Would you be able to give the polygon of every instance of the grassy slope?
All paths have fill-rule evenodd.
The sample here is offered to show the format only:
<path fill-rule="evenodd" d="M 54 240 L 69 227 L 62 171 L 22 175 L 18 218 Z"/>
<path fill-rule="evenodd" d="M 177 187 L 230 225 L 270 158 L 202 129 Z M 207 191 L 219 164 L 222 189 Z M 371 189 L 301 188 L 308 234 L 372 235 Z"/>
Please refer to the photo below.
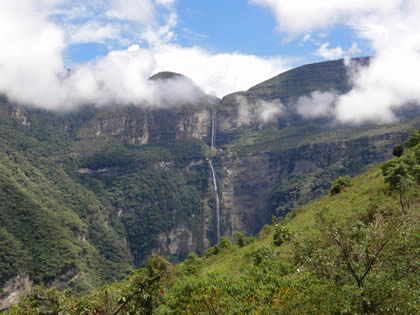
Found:
<path fill-rule="evenodd" d="M 129 266 L 128 252 L 123 243 L 117 236 L 114 229 L 107 228 L 105 222 L 109 213 L 105 210 L 107 205 L 98 200 L 94 194 L 84 187 L 65 170 L 75 168 L 74 162 L 64 156 L 54 144 L 45 144 L 5 124 L 1 124 L 0 153 L 0 221 L 2 233 L 7 236 L 8 241 L 1 244 L 0 252 L 10 259 L 9 263 L 2 268 L 0 283 L 16 275 L 29 273 L 36 283 L 48 283 L 54 280 L 68 281 L 74 277 L 73 285 L 82 291 L 91 289 L 103 283 L 104 279 L 110 280 L 121 278 Z M 24 249 L 21 256 L 13 258 L 10 254 L 20 247 Z M 102 249 L 96 241 L 94 235 L 99 236 L 102 243 Z M 112 259 L 106 258 L 112 255 Z"/>
<path fill-rule="evenodd" d="M 397 197 L 386 194 L 386 187 L 379 169 L 375 168 L 355 178 L 353 186 L 347 189 L 343 192 L 334 196 L 327 195 L 303 207 L 297 208 L 288 215 L 285 221 L 285 227 L 298 236 L 304 234 L 312 233 L 315 223 L 315 217 L 316 213 L 322 210 L 330 216 L 337 215 L 343 218 L 354 217 L 358 214 L 363 213 L 371 206 L 375 206 L 380 208 L 399 207 Z M 261 233 L 258 240 L 242 248 L 236 247 L 223 250 L 216 255 L 208 257 L 204 261 L 203 274 L 207 274 L 213 272 L 217 272 L 232 275 L 240 276 L 243 269 L 251 264 L 249 257 L 250 253 L 256 248 L 262 245 L 268 245 L 272 244 L 272 231 L 267 234 Z M 281 257 L 287 260 L 291 257 L 291 249 L 289 243 L 285 243 L 277 249 Z M 420 202 L 420 187 L 417 187 L 412 193 L 415 202 L 412 203 L 416 205 Z M 418 211 L 418 208 L 413 209 L 413 211 Z"/>

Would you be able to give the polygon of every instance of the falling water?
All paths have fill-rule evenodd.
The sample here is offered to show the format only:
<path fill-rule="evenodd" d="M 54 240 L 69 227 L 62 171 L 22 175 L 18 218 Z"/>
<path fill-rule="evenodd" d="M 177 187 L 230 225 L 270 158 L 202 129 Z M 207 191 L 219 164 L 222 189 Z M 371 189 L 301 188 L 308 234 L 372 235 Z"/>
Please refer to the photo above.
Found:
<path fill-rule="evenodd" d="M 216 110 L 212 109 L 211 112 L 211 148 L 214 149 L 215 149 L 215 144 L 216 130 L 215 126 L 216 120 Z"/>
<path fill-rule="evenodd" d="M 216 227 L 217 243 L 220 239 L 220 202 L 218 193 L 218 189 L 215 172 L 212 161 L 213 160 L 209 159 L 209 163 L 212 175 L 213 184 L 216 203 Z M 211 147 L 214 151 L 216 149 L 215 145 L 216 139 L 216 110 L 212 109 L 211 112 Z"/>

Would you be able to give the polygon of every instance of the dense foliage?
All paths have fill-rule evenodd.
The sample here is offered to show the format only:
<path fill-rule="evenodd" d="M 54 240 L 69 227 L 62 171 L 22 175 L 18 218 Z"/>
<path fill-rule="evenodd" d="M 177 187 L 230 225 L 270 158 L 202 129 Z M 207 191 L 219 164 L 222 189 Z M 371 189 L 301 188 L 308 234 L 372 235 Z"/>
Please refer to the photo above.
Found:
<path fill-rule="evenodd" d="M 285 220 L 274 218 L 272 226 L 265 226 L 256 240 L 249 239 L 240 233 L 236 233 L 233 241 L 223 238 L 201 258 L 192 253 L 182 264 L 174 266 L 158 255 L 152 255 L 145 267 L 133 273 L 124 281 L 103 287 L 91 295 L 79 298 L 66 296 L 54 290 L 35 289 L 21 304 L 10 310 L 8 314 L 39 314 L 59 312 L 66 314 L 240 314 L 308 314 L 312 313 L 337 314 L 416 314 L 420 306 L 420 232 L 419 219 L 420 185 L 414 180 L 411 186 L 406 186 L 404 208 L 400 204 L 400 192 L 389 178 L 392 169 L 409 160 L 412 165 L 407 173 L 398 172 L 397 180 L 409 176 L 419 163 L 415 158 L 420 150 L 420 144 L 412 146 L 405 155 L 385 163 L 381 167 L 352 180 L 353 185 L 340 193 L 327 196 L 289 214 Z"/>

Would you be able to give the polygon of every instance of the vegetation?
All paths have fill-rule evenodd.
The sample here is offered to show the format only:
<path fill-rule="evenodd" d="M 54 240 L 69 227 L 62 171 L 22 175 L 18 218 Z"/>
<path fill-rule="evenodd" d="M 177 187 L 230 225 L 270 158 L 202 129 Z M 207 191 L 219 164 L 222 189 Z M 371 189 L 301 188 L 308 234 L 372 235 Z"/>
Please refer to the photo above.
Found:
<path fill-rule="evenodd" d="M 0 287 L 15 279 L 29 278 L 35 289 L 10 312 L 20 314 L 47 314 L 184 313 L 189 312 L 226 313 L 361 312 L 365 310 L 380 312 L 410 312 L 418 306 L 416 268 L 417 247 L 415 243 L 418 196 L 418 131 L 406 141 L 407 152 L 396 151 L 396 158 L 381 169 L 354 181 L 354 185 L 310 205 L 288 213 L 293 209 L 327 193 L 335 179 L 340 176 L 359 174 L 390 154 L 395 143 L 401 142 L 419 122 L 413 119 L 396 125 L 329 128 L 328 124 L 312 121 L 302 124 L 276 122 L 264 127 L 254 125 L 219 134 L 217 140 L 222 149 L 214 153 L 200 138 L 207 130 L 193 114 L 198 112 L 193 104 L 179 108 L 148 110 L 132 106 L 97 109 L 88 106 L 75 113 L 60 114 L 15 106 L 2 99 L 0 103 Z M 223 237 L 217 245 L 204 252 L 205 242 L 216 238 L 210 231 L 213 219 L 207 158 L 212 155 L 219 182 L 224 183 L 225 168 L 233 161 L 244 161 L 241 167 L 258 154 L 270 163 L 271 170 L 279 170 L 268 199 L 262 221 L 255 224 L 255 233 L 274 214 L 283 220 L 264 226 L 257 237 L 236 233 L 233 240 Z M 268 100 L 284 95 L 284 100 L 319 90 L 328 91 L 331 87 L 342 92 L 348 88 L 343 64 L 334 62 L 312 68 L 307 67 L 265 83 L 250 92 Z M 364 238 L 385 236 L 395 236 L 396 242 L 388 242 L 376 255 L 374 242 L 360 243 Z M 230 112 L 227 118 L 235 120 L 235 108 L 222 101 L 219 114 Z M 323 265 L 334 266 L 330 279 L 316 267 Z M 346 250 L 342 251 L 333 237 L 337 229 L 337 238 Z M 159 248 L 170 262 L 153 253 Z M 367 270 L 358 261 L 364 261 L 373 266 Z M 389 257 L 391 251 L 407 254 L 405 259 L 400 254 Z M 351 265 L 357 277 L 345 272 Z M 360 227 L 360 231 L 347 230 L 347 226 Z M 348 264 L 343 257 L 344 253 L 352 256 Z M 388 265 L 392 260 L 401 272 Z M 48 288 L 58 286 L 64 293 Z M 196 249 L 196 254 L 190 254 L 191 247 Z M 360 291 L 359 283 L 363 284 L 363 296 Z M 363 257 L 366 252 L 375 259 Z M 380 297 L 388 302 L 379 304 Z M 378 224 L 379 230 L 370 229 Z M 348 236 L 353 242 L 345 243 Z M 334 248 L 334 255 L 327 250 Z"/>
<path fill-rule="evenodd" d="M 419 230 L 420 208 L 420 184 L 415 180 L 404 191 L 405 205 L 401 207 L 399 186 L 388 180 L 392 169 L 398 169 L 402 163 L 408 172 L 397 172 L 396 178 L 400 180 L 411 176 L 415 179 L 417 160 L 420 144 L 416 144 L 403 155 L 385 163 L 380 167 L 353 179 L 353 184 L 338 194 L 327 196 L 293 211 L 283 220 L 274 217 L 273 226 L 265 226 L 256 241 L 250 243 L 242 233 L 235 233 L 234 241 L 224 238 L 201 259 L 192 253 L 182 264 L 172 265 L 158 255 L 152 255 L 145 267 L 133 273 L 124 281 L 108 285 L 87 296 L 81 297 L 66 296 L 54 290 L 36 289 L 19 305 L 12 308 L 8 314 L 40 314 L 59 312 L 73 314 L 196 314 L 239 314 L 243 313 L 262 314 L 304 314 L 309 313 L 344 314 L 416 314 L 420 306 L 420 237 Z"/>
<path fill-rule="evenodd" d="M 352 182 L 350 177 L 348 176 L 341 177 L 341 176 L 335 180 L 330 189 L 330 194 L 332 195 L 340 193 L 344 188 L 349 187 L 352 185 Z"/>

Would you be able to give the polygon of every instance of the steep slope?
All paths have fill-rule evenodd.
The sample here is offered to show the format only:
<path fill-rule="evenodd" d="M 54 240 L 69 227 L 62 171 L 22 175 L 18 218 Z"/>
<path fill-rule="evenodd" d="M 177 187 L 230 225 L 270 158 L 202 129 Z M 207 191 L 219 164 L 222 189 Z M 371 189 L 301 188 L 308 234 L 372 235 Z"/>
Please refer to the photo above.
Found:
<path fill-rule="evenodd" d="M 371 166 L 388 158 L 395 144 L 401 143 L 418 123 L 416 119 L 393 125 L 352 127 L 327 124 L 323 121 L 298 121 L 292 116 L 275 121 L 243 123 L 239 114 L 240 104 L 232 94 L 221 101 L 207 95 L 194 104 L 169 104 L 166 108 L 149 106 L 114 106 L 99 108 L 87 106 L 74 113 L 53 113 L 10 104 L 4 99 L 0 104 L 1 197 L 5 200 L 0 206 L 0 232 L 4 239 L 0 253 L 6 257 L 8 266 L 1 275 L 0 284 L 10 288 L 16 287 L 13 280 L 19 280 L 23 286 L 27 275 L 36 284 L 67 286 L 82 291 L 124 275 L 129 268 L 142 266 L 152 252 L 159 250 L 173 261 L 183 260 L 191 251 L 201 254 L 218 240 L 218 233 L 227 236 L 238 230 L 250 234 L 256 234 L 264 224 L 271 222 L 271 215 L 283 216 L 294 207 L 304 204 L 326 192 L 334 179 L 339 175 L 359 173 Z M 288 72 L 251 89 L 237 94 L 249 99 L 287 99 L 317 90 L 337 90 L 343 92 L 348 88 L 343 60 L 302 67 Z M 179 74 L 161 73 L 151 79 L 158 80 L 178 79 Z M 220 198 L 220 222 L 217 218 L 216 187 Z M 47 239 L 58 239 L 50 248 L 46 247 Z M 34 241 L 28 236 L 41 234 L 40 242 Z M 13 253 L 23 256 L 20 263 Z"/>
<path fill-rule="evenodd" d="M 64 311 L 79 310 L 82 315 L 90 312 L 111 313 L 128 310 L 134 314 L 151 313 L 155 314 L 182 313 L 220 314 L 255 313 L 272 314 L 341 313 L 399 314 L 417 314 L 420 301 L 419 243 L 420 186 L 414 182 L 403 194 L 411 206 L 402 210 L 398 194 L 384 180 L 381 169 L 375 168 L 353 179 L 351 185 L 292 211 L 285 220 L 263 228 L 257 238 L 236 234 L 233 241 L 224 238 L 200 259 L 192 253 L 184 263 L 173 266 L 157 255 L 152 256 L 145 268 L 135 272 L 124 281 L 110 285 L 82 298 L 65 297 L 54 291 L 35 290 L 21 305 L 12 309 L 8 314 L 18 314 L 23 310 L 39 309 L 46 312 L 51 309 Z M 418 144 L 411 151 L 389 163 L 403 164 L 411 162 L 418 166 L 420 148 Z M 415 141 L 420 140 L 420 132 Z"/>
<path fill-rule="evenodd" d="M 347 68 L 343 60 L 307 65 L 288 71 L 262 83 L 244 92 L 234 93 L 223 98 L 217 109 L 217 133 L 218 145 L 220 149 L 218 168 L 222 194 L 223 231 L 228 235 L 237 230 L 255 234 L 264 224 L 270 222 L 271 215 L 283 216 L 292 209 L 324 194 L 334 179 L 343 174 L 357 175 L 367 168 L 390 157 L 393 146 L 402 142 L 412 129 L 419 125 L 418 112 L 412 112 L 410 118 L 393 125 L 380 126 L 367 124 L 359 126 L 341 125 L 329 118 L 304 119 L 296 113 L 294 105 L 299 97 L 308 96 L 317 91 L 340 94 L 351 90 L 351 85 Z M 264 106 L 278 106 L 278 100 L 285 106 L 280 116 L 273 115 L 264 121 L 261 115 Z M 370 58 L 362 58 L 352 61 L 360 66 L 368 64 Z"/>

